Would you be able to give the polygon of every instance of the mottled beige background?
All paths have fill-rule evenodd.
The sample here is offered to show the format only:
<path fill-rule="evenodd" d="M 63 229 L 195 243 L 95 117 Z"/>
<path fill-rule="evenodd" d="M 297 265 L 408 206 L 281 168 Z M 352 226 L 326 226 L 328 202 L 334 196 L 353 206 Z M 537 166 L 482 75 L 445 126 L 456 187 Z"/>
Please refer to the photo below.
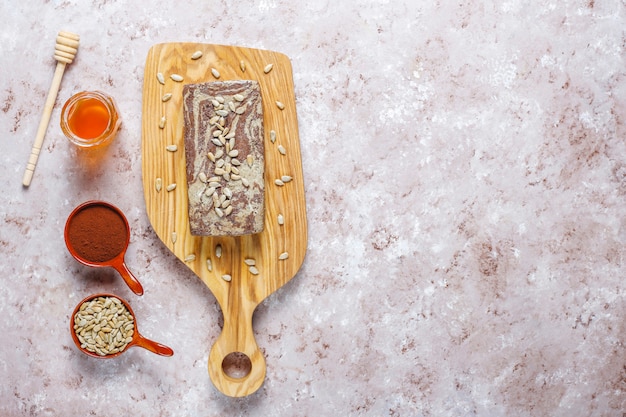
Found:
<path fill-rule="evenodd" d="M 2 192 L 0 242 L 3 258 L 0 264 L 0 413 L 4 416 L 408 416 L 622 416 L 626 411 L 625 319 L 626 155 L 625 3 L 619 0 L 399 1 L 200 1 L 50 0 L 0 4 L 0 127 Z M 259 307 L 253 323 L 269 369 L 265 383 L 255 395 L 242 399 L 226 398 L 212 386 L 207 373 L 208 350 L 220 332 L 221 316 L 211 292 L 159 242 L 147 220 L 141 187 L 140 134 L 143 65 L 149 47 L 156 43 L 175 41 L 207 42 L 269 49 L 288 54 L 293 64 L 309 220 L 309 251 L 300 273 Z M 97 197 L 121 206 L 131 223 L 132 235 L 127 262 L 144 283 L 145 296 L 136 298 L 113 272 L 82 267 L 70 257 L 61 238 L 66 217 L 77 204 Z M 85 357 L 73 346 L 68 329 L 69 314 L 80 298 L 103 289 L 130 299 L 142 333 L 171 346 L 176 355 L 165 359 L 138 348 L 109 363 Z M 79 154 L 62 136 L 58 123 L 61 104 L 77 90 L 100 89 L 116 97 L 124 122 L 119 138 L 99 159 Z M 63 29 L 81 34 L 79 55 L 65 75 L 32 186 L 23 190 L 21 180 L 54 69 L 52 54 L 56 33 Z"/>

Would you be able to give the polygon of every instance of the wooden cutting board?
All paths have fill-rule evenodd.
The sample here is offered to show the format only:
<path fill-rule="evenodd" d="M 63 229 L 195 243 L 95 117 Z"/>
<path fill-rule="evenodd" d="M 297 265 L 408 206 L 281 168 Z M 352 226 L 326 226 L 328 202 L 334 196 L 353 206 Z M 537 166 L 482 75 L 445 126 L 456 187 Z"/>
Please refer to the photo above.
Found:
<path fill-rule="evenodd" d="M 266 371 L 265 360 L 256 342 L 252 325 L 252 316 L 258 304 L 294 277 L 304 259 L 307 243 L 307 226 L 303 177 L 291 64 L 286 56 L 276 52 L 239 47 L 193 43 L 166 43 L 154 45 L 148 52 L 144 74 L 142 113 L 142 168 L 144 193 L 148 217 L 159 239 L 205 283 L 216 297 L 224 316 L 224 326 L 209 354 L 208 369 L 212 382 L 224 395 L 240 397 L 253 393 L 263 384 Z M 265 210 L 264 231 L 259 234 L 239 237 L 197 237 L 191 235 L 187 212 L 188 208 L 182 113 L 182 92 L 184 84 L 218 81 L 212 69 L 219 73 L 219 81 L 243 79 L 258 80 L 263 102 L 265 142 Z M 222 365 L 240 354 L 252 369 L 244 377 L 228 372 Z M 288 174 L 294 179 L 283 186 L 275 185 L 274 180 Z M 254 275 L 244 261 L 254 259 L 258 274 Z M 171 74 L 181 75 L 184 81 L 174 81 Z M 173 152 L 166 149 L 170 145 L 176 145 L 178 150 Z M 203 55 L 197 59 L 191 59 L 197 50 Z M 163 95 L 170 93 L 172 98 L 163 102 Z M 275 132 L 275 142 L 270 141 L 271 131 Z M 170 184 L 176 184 L 175 190 L 167 191 Z M 281 226 L 278 221 L 279 214 L 285 220 Z M 164 85 L 158 79 L 158 73 L 163 75 Z M 223 275 L 230 275 L 231 281 L 223 280 Z M 269 63 L 273 65 L 269 72 L 265 71 Z M 277 100 L 285 106 L 280 110 Z"/>

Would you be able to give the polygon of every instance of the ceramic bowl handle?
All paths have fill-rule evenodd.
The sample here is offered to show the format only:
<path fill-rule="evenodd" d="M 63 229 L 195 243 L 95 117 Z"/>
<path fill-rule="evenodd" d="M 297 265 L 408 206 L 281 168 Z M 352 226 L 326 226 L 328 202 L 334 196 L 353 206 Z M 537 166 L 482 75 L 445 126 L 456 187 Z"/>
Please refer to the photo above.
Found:
<path fill-rule="evenodd" d="M 130 289 L 137 295 L 142 295 L 144 291 L 142 285 L 129 269 L 122 258 L 119 262 L 115 262 L 112 266 L 117 270 Z"/>

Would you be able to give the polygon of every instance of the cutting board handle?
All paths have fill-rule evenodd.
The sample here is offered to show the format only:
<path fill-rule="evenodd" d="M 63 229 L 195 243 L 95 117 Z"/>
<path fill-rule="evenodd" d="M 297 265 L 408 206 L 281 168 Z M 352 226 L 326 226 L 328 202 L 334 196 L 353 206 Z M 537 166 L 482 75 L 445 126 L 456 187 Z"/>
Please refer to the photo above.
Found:
<path fill-rule="evenodd" d="M 224 314 L 224 326 L 220 335 L 212 347 L 209 357 L 208 366 L 209 375 L 216 388 L 226 395 L 233 397 L 241 397 L 249 395 L 257 391 L 264 382 L 266 371 L 265 359 L 256 342 L 253 331 L 252 322 L 252 311 L 245 309 L 233 309 L 237 312 L 233 314 Z"/>

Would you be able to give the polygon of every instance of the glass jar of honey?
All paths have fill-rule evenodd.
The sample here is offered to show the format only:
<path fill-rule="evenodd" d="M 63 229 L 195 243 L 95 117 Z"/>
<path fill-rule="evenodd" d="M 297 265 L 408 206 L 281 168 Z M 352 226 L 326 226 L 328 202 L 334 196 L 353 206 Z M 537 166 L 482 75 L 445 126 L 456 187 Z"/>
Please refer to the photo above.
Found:
<path fill-rule="evenodd" d="M 84 91 L 74 95 L 67 100 L 62 109 L 60 126 L 62 130 L 69 140 L 78 146 L 86 148 L 103 146 L 109 143 L 114 139 L 121 124 L 121 119 L 116 105 L 113 98 L 99 91 Z"/>

